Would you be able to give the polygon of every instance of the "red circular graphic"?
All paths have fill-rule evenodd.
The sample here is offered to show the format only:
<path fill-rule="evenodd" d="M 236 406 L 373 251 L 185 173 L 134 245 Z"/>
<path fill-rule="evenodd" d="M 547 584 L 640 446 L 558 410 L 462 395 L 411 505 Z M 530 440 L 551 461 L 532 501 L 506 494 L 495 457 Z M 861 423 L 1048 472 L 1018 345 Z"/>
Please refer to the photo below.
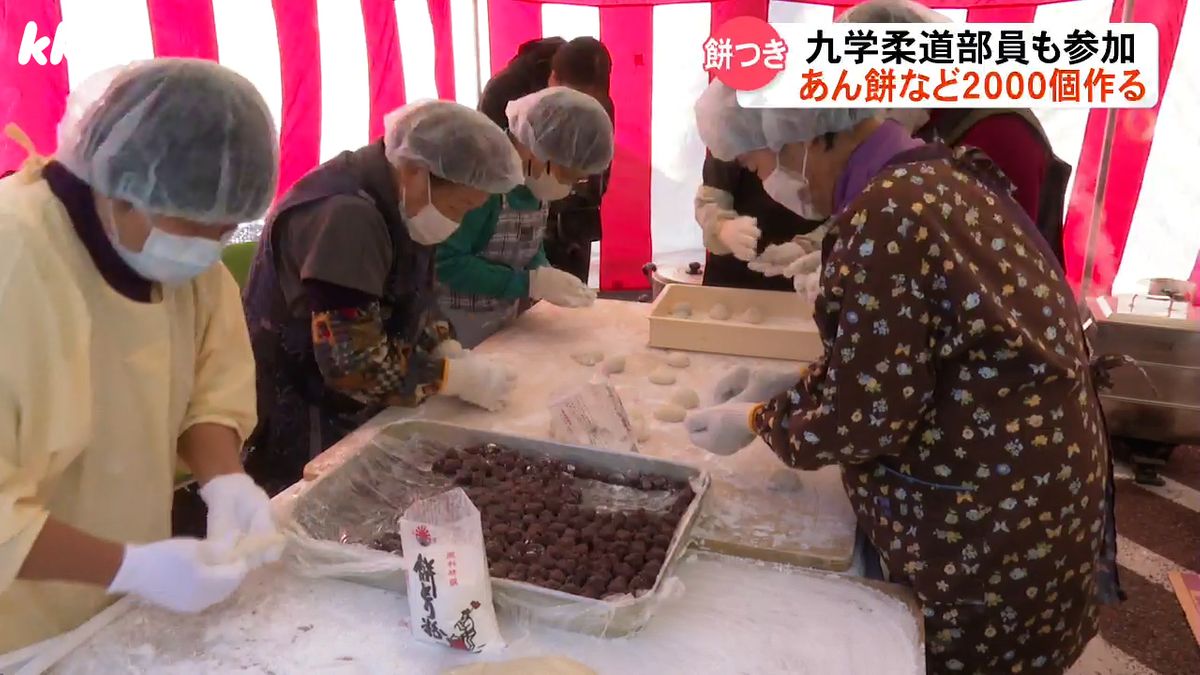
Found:
<path fill-rule="evenodd" d="M 705 42 L 702 49 L 705 69 L 723 83 L 736 90 L 748 91 L 760 89 L 770 83 L 783 69 L 786 59 L 787 47 L 775 29 L 763 19 L 747 16 L 740 16 L 727 21 L 717 28 Z"/>

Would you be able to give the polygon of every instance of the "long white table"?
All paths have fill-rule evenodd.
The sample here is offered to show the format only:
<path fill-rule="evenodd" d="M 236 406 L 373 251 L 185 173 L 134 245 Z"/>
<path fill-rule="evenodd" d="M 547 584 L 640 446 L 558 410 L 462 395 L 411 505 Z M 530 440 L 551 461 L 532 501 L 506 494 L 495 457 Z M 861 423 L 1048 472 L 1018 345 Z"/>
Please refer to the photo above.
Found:
<path fill-rule="evenodd" d="M 604 640 L 501 619 L 508 649 L 473 657 L 417 643 L 410 634 L 407 599 L 401 594 L 335 580 L 300 578 L 281 565 L 258 571 L 230 601 L 198 616 L 179 616 L 140 606 L 120 618 L 60 664 L 61 672 L 435 673 L 476 659 L 499 660 L 534 655 L 566 654 L 602 673 L 923 673 L 920 624 L 911 596 L 897 587 L 870 586 L 849 577 L 705 553 L 690 553 L 676 570 L 685 592 L 662 606 L 644 632 L 621 640 Z M 451 400 L 433 400 L 415 411 L 389 410 L 309 465 L 314 476 L 330 470 L 352 455 L 374 428 L 406 419 L 424 418 L 530 436 L 548 437 L 547 401 L 556 392 L 592 378 L 596 373 L 569 360 L 570 353 L 591 349 L 627 356 L 627 371 L 613 379 L 627 407 L 648 410 L 668 397 L 672 388 L 650 384 L 645 376 L 665 359 L 664 353 L 646 348 L 646 305 L 601 301 L 592 310 L 570 311 L 540 304 L 478 350 L 518 369 L 518 392 L 504 413 L 488 413 Z M 715 479 L 699 534 L 709 538 L 758 539 L 799 550 L 825 551 L 853 544 L 854 524 L 835 468 L 803 475 L 799 492 L 775 492 L 767 484 L 780 464 L 761 443 L 730 458 L 717 458 L 690 446 L 681 425 L 653 422 L 650 436 L 639 452 L 705 465 Z M 727 367 L 754 359 L 692 354 L 692 366 L 678 372 L 680 383 L 704 391 Z M 285 500 L 305 488 L 302 483 L 280 497 Z"/>
<path fill-rule="evenodd" d="M 645 630 L 629 639 L 607 640 L 524 624 L 502 617 L 501 629 L 510 646 L 500 652 L 473 656 L 416 642 L 410 632 L 407 599 L 402 595 L 341 581 L 302 579 L 280 569 L 261 570 L 227 603 L 198 616 L 180 616 L 145 607 L 131 611 L 61 663 L 59 672 L 72 674 L 149 672 L 158 673 L 385 673 L 433 675 L 474 660 L 504 660 L 526 656 L 563 655 L 584 663 L 603 675 L 682 673 L 884 673 L 900 675 L 923 672 L 923 655 L 912 605 L 841 576 L 703 554 L 680 564 L 679 573 L 685 592 L 663 605 Z"/>

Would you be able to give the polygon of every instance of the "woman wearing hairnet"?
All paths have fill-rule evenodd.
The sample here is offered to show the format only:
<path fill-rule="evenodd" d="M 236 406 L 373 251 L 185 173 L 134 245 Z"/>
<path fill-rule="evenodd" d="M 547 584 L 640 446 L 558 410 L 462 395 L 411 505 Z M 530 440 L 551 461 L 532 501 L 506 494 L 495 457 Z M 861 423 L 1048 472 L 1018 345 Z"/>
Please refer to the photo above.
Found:
<path fill-rule="evenodd" d="M 686 423 L 693 442 L 721 455 L 735 452 L 759 436 L 791 467 L 806 470 L 840 463 L 849 499 L 892 580 L 911 585 L 924 607 L 928 667 L 931 672 L 1063 672 L 1097 632 L 1098 596 L 1113 561 L 1104 542 L 1108 449 L 1077 310 L 1062 271 L 1048 247 L 1030 245 L 1032 224 L 1010 194 L 1011 187 L 983 154 L 914 142 L 897 122 L 879 120 L 870 111 L 846 109 L 764 110 L 764 127 L 800 211 L 831 218 L 815 314 L 825 353 L 800 380 L 764 403 L 739 398 L 696 413 Z"/>
<path fill-rule="evenodd" d="M 454 233 L 465 214 L 483 204 L 491 193 L 506 193 L 522 181 L 521 163 L 505 133 L 481 113 L 448 101 L 424 101 L 402 107 L 385 118 L 385 137 L 358 150 L 344 152 L 309 173 L 292 187 L 270 214 L 243 294 L 258 373 L 259 424 L 249 445 L 248 470 L 275 492 L 301 479 L 304 464 L 387 406 L 415 406 L 434 394 L 449 395 L 488 409 L 501 409 L 511 388 L 510 372 L 475 355 L 447 361 L 457 347 L 449 324 L 438 314 L 434 292 L 434 247 Z"/>
<path fill-rule="evenodd" d="M 780 191 L 779 174 L 775 172 L 775 154 L 766 147 L 759 110 L 742 108 L 733 103 L 737 92 L 715 79 L 705 90 L 695 105 L 697 119 L 710 126 L 701 135 L 714 140 L 703 165 L 703 181 L 697 192 L 694 203 L 696 220 L 700 224 L 707 253 L 703 285 L 792 291 L 794 281 L 784 276 L 785 262 L 792 263 L 801 255 L 815 252 L 809 272 L 815 272 L 823 230 L 820 221 L 808 220 L 784 205 L 787 195 Z"/>
<path fill-rule="evenodd" d="M 485 84 L 479 102 L 479 109 L 502 128 L 508 130 L 507 104 L 530 94 L 552 86 L 566 86 L 593 96 L 607 111 L 611 122 L 616 118 L 610 91 L 612 58 L 604 44 L 591 36 L 580 36 L 568 41 L 560 37 L 547 37 L 529 41 L 518 46 L 516 56 Z M 586 284 L 590 274 L 592 244 L 602 237 L 601 203 L 609 183 L 612 168 L 606 167 L 604 171 L 575 184 L 567 196 L 549 204 L 544 250 L 551 265 L 576 276 Z"/>
<path fill-rule="evenodd" d="M 520 304 L 542 299 L 565 308 L 591 306 L 595 293 L 573 275 L 550 266 L 543 247 L 549 203 L 568 194 L 573 183 L 608 167 L 613 155 L 613 128 L 605 109 L 589 95 L 564 87 L 550 87 L 508 103 L 508 132 L 524 166 L 525 182 L 504 195 L 493 195 L 483 206 L 468 213 L 458 231 L 437 248 L 437 275 L 443 290 L 439 297 L 440 308 L 454 326 L 457 338 L 466 348 L 472 348 L 517 316 Z"/>
<path fill-rule="evenodd" d="M 952 146 L 974 146 L 986 153 L 1013 184 L 1013 196 L 1035 224 L 1037 233 L 1047 242 L 1060 264 L 1065 262 L 1063 234 L 1067 190 L 1072 166 L 1054 154 L 1052 145 L 1037 116 L 1029 109 L 1001 108 L 968 109 L 964 108 L 940 109 L 905 108 L 891 111 L 890 116 L 905 124 L 923 139 L 940 141 Z M 839 22 L 862 23 L 949 23 L 949 18 L 912 0 L 869 0 L 849 9 L 838 18 Z"/>
<path fill-rule="evenodd" d="M 233 72 L 205 60 L 163 59 L 133 65 L 86 83 L 73 94 L 59 129 L 58 155 L 50 160 L 32 157 L 0 186 L 0 314 L 6 320 L 0 375 L 0 654 L 77 627 L 122 592 L 176 611 L 196 612 L 228 597 L 251 566 L 278 555 L 274 550 L 255 560 L 227 560 L 231 547 L 244 536 L 274 534 L 267 495 L 241 471 L 240 448 L 255 423 L 253 361 L 236 285 L 219 261 L 222 241 L 239 223 L 261 216 L 275 192 L 278 154 L 272 119 L 254 86 Z M 181 460 L 199 480 L 208 509 L 208 540 L 170 539 L 173 478 Z"/>

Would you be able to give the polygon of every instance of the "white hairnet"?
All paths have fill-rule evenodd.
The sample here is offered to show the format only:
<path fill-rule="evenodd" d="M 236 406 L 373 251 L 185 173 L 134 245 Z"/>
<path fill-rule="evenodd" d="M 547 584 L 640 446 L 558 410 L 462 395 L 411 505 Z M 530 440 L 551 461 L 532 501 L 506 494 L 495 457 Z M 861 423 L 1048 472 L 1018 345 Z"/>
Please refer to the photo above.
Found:
<path fill-rule="evenodd" d="M 736 91 L 717 80 L 713 80 L 700 96 L 694 107 L 699 136 L 713 156 L 722 161 L 732 161 L 741 154 L 768 147 L 763 127 L 762 109 L 742 108 L 736 100 Z"/>
<path fill-rule="evenodd" d="M 837 133 L 851 129 L 864 120 L 883 115 L 884 111 L 879 109 L 851 108 L 802 108 L 792 109 L 768 108 L 763 110 L 763 128 L 769 148 L 777 152 L 786 144 L 808 142 L 827 133 Z"/>
<path fill-rule="evenodd" d="M 250 221 L 262 215 L 275 195 L 278 173 L 278 145 L 274 122 L 261 95 L 250 82 L 233 71 L 208 60 L 165 58 L 139 62 L 106 71 L 88 79 L 69 95 L 66 111 L 59 125 L 57 160 L 101 195 L 131 202 L 135 207 L 154 214 L 186 218 L 203 223 L 223 224 Z"/>
<path fill-rule="evenodd" d="M 912 0 L 869 0 L 853 7 L 845 12 L 836 20 L 840 23 L 950 23 L 951 19 L 940 13 Z"/>
<path fill-rule="evenodd" d="M 613 155 L 613 125 L 604 107 L 591 96 L 567 87 L 560 86 L 543 89 L 510 102 L 505 106 L 510 133 L 539 159 L 591 175 L 602 172 L 611 164 Z"/>
<path fill-rule="evenodd" d="M 391 164 L 398 167 L 404 159 L 421 164 L 433 174 L 448 181 L 494 194 L 506 193 L 524 182 L 522 163 L 506 132 L 482 113 L 457 103 L 437 100 L 415 102 L 398 108 L 385 116 L 385 154 Z"/>

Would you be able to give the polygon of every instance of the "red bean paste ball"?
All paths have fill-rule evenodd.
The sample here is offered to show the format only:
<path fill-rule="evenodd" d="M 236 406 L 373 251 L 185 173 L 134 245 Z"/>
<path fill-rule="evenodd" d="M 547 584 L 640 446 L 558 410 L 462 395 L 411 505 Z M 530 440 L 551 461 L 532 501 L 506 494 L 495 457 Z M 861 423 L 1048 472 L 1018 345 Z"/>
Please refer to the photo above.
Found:
<path fill-rule="evenodd" d="M 386 532 L 380 534 L 371 542 L 370 547 L 377 550 L 393 553 L 400 555 L 403 554 L 401 534 L 392 532 Z"/>

